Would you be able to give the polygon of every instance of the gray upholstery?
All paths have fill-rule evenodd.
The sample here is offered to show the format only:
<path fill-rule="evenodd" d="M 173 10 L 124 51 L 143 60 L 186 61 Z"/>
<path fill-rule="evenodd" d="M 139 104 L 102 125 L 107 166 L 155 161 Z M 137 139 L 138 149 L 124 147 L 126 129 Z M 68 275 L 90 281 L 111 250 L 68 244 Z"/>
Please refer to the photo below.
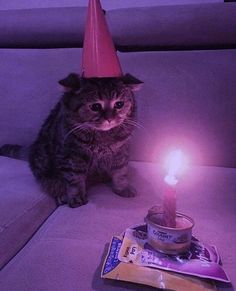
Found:
<path fill-rule="evenodd" d="M 33 177 L 27 163 L 23 161 L 0 157 L 0 194 L 1 198 L 0 209 L 0 269 L 23 247 L 49 215 L 56 209 L 55 201 L 43 193 Z"/>
<path fill-rule="evenodd" d="M 161 5 L 173 5 L 192 4 L 203 3 L 201 4 L 210 3 L 223 3 L 225 0 L 144 0 L 146 1 L 140 0 L 102 0 L 102 5 L 104 9 L 112 9 L 132 7 L 145 7 Z M 37 8 L 60 7 L 76 7 L 87 6 L 89 0 L 58 0 L 54 1 L 50 0 L 42 0 L 38 1 L 26 0 L 13 0 L 9 1 L 2 1 L 1 5 L 1 9 L 14 9 Z"/>
<path fill-rule="evenodd" d="M 86 8 L 82 7 L 78 8 L 72 8 L 49 8 L 33 9 L 11 10 L 0 10 L 0 28 L 1 32 L 0 37 L 0 47 L 13 48 L 19 48 L 62 47 L 70 47 L 77 46 L 82 47 L 86 12 Z"/>
<path fill-rule="evenodd" d="M 162 6 L 137 8 L 132 8 L 109 11 L 108 16 L 110 27 L 114 40 L 119 49 L 128 50 L 156 49 L 167 48 L 171 49 L 176 48 L 180 49 L 197 48 L 215 48 L 220 46 L 224 48 L 231 45 L 236 45 L 236 3 L 229 3 L 225 4 L 219 3 L 214 4 L 196 5 Z"/>
<path fill-rule="evenodd" d="M 105 280 L 100 278 L 101 266 L 107 250 L 107 246 L 112 236 L 121 234 L 127 227 L 142 223 L 149 207 L 160 203 L 163 195 L 163 168 L 156 164 L 139 162 L 130 164 L 130 176 L 132 183 L 138 190 L 137 197 L 128 199 L 117 196 L 107 186 L 101 185 L 92 188 L 89 192 L 89 204 L 72 210 L 66 206 L 58 208 L 50 217 L 26 246 L 0 273 L 0 291 L 32 291 L 36 290 L 51 291 L 79 291 L 117 291 L 130 290 L 150 291 L 154 288 L 135 285 L 122 282 Z M 236 267 L 235 262 L 236 251 L 233 245 L 236 240 L 234 223 L 236 219 L 235 206 L 236 169 L 232 169 L 212 167 L 194 167 L 189 169 L 179 184 L 177 194 L 178 210 L 193 217 L 195 221 L 193 232 L 199 239 L 207 243 L 216 245 L 221 255 L 225 270 L 235 284 Z M 218 285 L 218 291 L 233 291 L 224 285 Z"/>
<path fill-rule="evenodd" d="M 210 3 L 206 4 L 183 5 L 169 6 L 137 7 L 122 9 L 107 10 L 106 15 L 116 46 L 122 50 L 154 49 L 169 48 L 173 49 L 180 48 L 211 48 L 236 46 L 236 3 Z M 50 8 L 7 10 L 0 10 L 0 47 L 4 48 L 40 48 L 73 47 L 82 47 L 86 12 L 86 7 L 54 7 Z"/>

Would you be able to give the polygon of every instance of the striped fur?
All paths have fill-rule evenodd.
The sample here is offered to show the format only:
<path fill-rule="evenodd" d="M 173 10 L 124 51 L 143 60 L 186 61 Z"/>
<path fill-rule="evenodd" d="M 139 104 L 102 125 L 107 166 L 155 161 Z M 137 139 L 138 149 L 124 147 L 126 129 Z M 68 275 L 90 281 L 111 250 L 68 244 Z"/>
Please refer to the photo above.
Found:
<path fill-rule="evenodd" d="M 141 82 L 129 75 L 119 78 L 82 79 L 75 74 L 71 74 L 65 79 L 58 82 L 66 88 L 66 92 L 52 111 L 42 126 L 37 138 L 30 148 L 29 161 L 32 172 L 41 185 L 45 192 L 54 197 L 59 204 L 67 203 L 71 207 L 76 207 L 87 203 L 87 189 L 90 185 L 100 181 L 105 181 L 111 178 L 113 191 L 119 195 L 126 197 L 135 196 L 135 190 L 129 186 L 127 179 L 127 168 L 129 156 L 128 146 L 128 142 L 134 129 L 137 124 L 135 120 L 136 110 L 136 106 L 133 92 Z"/>
<path fill-rule="evenodd" d="M 1 147 L 0 148 L 0 156 L 4 156 L 12 158 L 24 160 L 28 160 L 29 152 L 29 147 L 24 147 L 20 145 L 19 145 L 6 144 Z"/>

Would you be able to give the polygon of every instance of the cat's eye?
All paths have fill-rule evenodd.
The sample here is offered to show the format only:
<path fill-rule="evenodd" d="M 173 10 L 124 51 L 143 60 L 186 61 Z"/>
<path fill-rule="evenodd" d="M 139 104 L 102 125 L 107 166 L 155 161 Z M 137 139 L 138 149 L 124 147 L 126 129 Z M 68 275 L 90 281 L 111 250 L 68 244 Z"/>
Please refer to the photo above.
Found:
<path fill-rule="evenodd" d="M 93 111 L 97 112 L 102 110 L 102 105 L 99 103 L 95 103 L 91 105 L 90 104 L 90 109 Z"/>
<path fill-rule="evenodd" d="M 122 101 L 118 101 L 116 102 L 114 107 L 117 109 L 120 109 L 124 106 L 124 102 Z"/>

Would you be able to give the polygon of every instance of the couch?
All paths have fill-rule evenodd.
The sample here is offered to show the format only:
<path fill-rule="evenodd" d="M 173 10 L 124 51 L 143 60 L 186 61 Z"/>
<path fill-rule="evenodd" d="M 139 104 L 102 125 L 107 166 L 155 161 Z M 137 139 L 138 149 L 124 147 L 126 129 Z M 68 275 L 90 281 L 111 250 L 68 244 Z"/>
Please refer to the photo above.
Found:
<path fill-rule="evenodd" d="M 107 185 L 100 184 L 89 189 L 89 204 L 75 209 L 64 206 L 57 207 L 54 201 L 42 192 L 31 173 L 27 162 L 0 156 L 0 291 L 56 290 L 60 291 L 121 290 L 154 290 L 150 287 L 115 281 L 100 279 L 101 266 L 107 250 L 107 245 L 113 235 L 122 233 L 127 227 L 142 222 L 150 207 L 161 203 L 164 172 L 162 159 L 172 147 L 179 147 L 190 157 L 191 165 L 178 183 L 177 200 L 177 209 L 195 219 L 194 235 L 204 242 L 217 246 L 225 269 L 233 284 L 217 284 L 218 290 L 233 290 L 236 285 L 236 226 L 236 194 L 236 101 L 235 97 L 236 89 L 236 3 L 208 3 L 173 5 L 153 5 L 153 1 L 147 1 L 146 7 L 111 7 L 106 10 L 106 16 L 118 53 L 123 70 L 132 74 L 144 82 L 142 90 L 136 93 L 138 108 L 138 119 L 143 128 L 137 129 L 130 146 L 131 158 L 129 176 L 138 193 L 136 197 L 127 199 L 115 195 Z M 0 76 L 1 91 L 0 106 L 0 144 L 13 143 L 28 145 L 34 140 L 43 121 L 62 93 L 58 81 L 71 72 L 80 72 L 84 25 L 86 7 L 44 7 L 38 8 L 0 10 L 0 55 L 1 59 Z"/>

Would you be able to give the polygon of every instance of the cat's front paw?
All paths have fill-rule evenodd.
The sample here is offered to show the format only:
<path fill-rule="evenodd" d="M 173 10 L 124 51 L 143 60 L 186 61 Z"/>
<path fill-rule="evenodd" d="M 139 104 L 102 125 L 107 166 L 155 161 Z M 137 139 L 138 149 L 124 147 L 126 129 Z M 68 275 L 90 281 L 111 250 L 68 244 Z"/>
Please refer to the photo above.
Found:
<path fill-rule="evenodd" d="M 55 198 L 56 200 L 57 207 L 58 206 L 60 206 L 68 203 L 68 199 L 67 195 L 63 195 L 59 196 Z"/>
<path fill-rule="evenodd" d="M 76 196 L 69 198 L 67 204 L 68 202 L 69 207 L 74 208 L 79 207 L 88 203 L 88 201 L 87 196 L 83 196 L 77 195 Z"/>
<path fill-rule="evenodd" d="M 121 189 L 113 189 L 114 193 L 115 193 L 120 196 L 123 197 L 128 198 L 136 196 L 137 192 L 135 188 L 129 185 L 130 186 L 125 187 L 127 188 Z"/>

